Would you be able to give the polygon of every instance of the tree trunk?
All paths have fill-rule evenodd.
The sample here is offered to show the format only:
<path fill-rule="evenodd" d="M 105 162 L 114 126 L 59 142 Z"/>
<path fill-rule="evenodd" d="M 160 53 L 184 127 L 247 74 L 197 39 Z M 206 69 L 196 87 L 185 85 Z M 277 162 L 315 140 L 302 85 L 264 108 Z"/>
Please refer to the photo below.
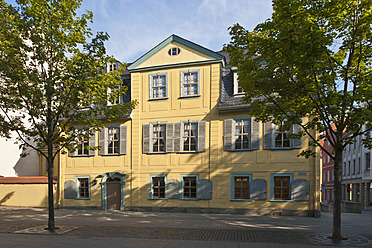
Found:
<path fill-rule="evenodd" d="M 47 160 L 48 168 L 48 230 L 52 232 L 56 231 L 55 230 L 55 226 L 54 209 L 54 203 L 53 184 L 53 162 L 52 145 L 50 151 L 49 150 L 49 144 L 48 146 L 48 156 Z"/>
<path fill-rule="evenodd" d="M 341 145 L 340 147 L 336 146 L 335 149 L 334 173 L 334 191 L 335 199 L 333 203 L 333 226 L 332 239 L 336 241 L 337 241 L 341 240 L 342 236 L 341 235 L 341 205 L 342 191 L 341 178 L 342 158 L 342 154 L 343 150 Z"/>

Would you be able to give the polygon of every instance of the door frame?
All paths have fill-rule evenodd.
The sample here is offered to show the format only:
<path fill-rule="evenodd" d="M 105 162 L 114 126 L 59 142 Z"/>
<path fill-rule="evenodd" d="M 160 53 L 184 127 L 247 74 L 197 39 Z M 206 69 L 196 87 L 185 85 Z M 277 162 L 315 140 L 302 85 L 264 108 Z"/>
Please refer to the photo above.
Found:
<path fill-rule="evenodd" d="M 125 174 L 121 172 L 106 172 L 102 174 L 101 187 L 101 191 L 102 199 L 101 201 L 103 210 L 107 210 L 107 183 L 108 179 L 116 179 L 116 178 L 120 179 L 121 187 L 121 203 L 120 210 L 123 211 L 125 207 Z"/>

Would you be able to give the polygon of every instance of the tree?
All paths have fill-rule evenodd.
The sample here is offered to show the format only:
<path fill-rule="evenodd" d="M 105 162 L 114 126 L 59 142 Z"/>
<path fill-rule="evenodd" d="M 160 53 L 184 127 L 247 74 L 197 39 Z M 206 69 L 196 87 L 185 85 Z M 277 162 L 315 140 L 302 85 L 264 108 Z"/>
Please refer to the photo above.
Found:
<path fill-rule="evenodd" d="M 99 32 L 94 38 L 87 23 L 92 22 L 92 13 L 88 11 L 81 16 L 77 16 L 76 12 L 81 5 L 82 0 L 16 0 L 17 6 L 13 7 L 0 0 L 0 7 L 0 116 L 2 132 L 9 135 L 10 130 L 17 133 L 20 147 L 31 147 L 39 152 L 47 160 L 48 182 L 48 206 L 49 210 L 48 229 L 53 232 L 55 228 L 53 196 L 53 170 L 54 160 L 58 153 L 76 150 L 83 140 L 103 126 L 103 122 L 121 118 L 127 114 L 129 110 L 135 106 L 135 102 L 108 105 L 124 93 L 128 88 L 122 84 L 121 77 L 124 67 L 120 66 L 118 70 L 107 73 L 105 69 L 107 65 L 114 62 L 113 58 L 106 55 L 104 43 L 109 37 L 107 33 Z M 79 132 L 73 127 L 77 123 L 84 125 L 84 132 Z M 116 88 L 109 95 L 108 89 Z M 88 147 L 88 149 L 97 149 L 97 147 Z M 91 38 L 91 42 L 86 41 Z"/>
<path fill-rule="evenodd" d="M 274 0 L 272 17 L 259 25 L 252 31 L 246 30 L 237 23 L 229 28 L 232 41 L 224 47 L 230 55 L 232 65 L 237 67 L 239 79 L 246 93 L 245 102 L 250 104 L 249 112 L 264 122 L 278 122 L 285 119 L 287 123 L 286 128 L 293 124 L 301 124 L 302 132 L 290 138 L 308 135 L 312 146 L 318 146 L 334 160 L 334 181 L 335 197 L 333 215 L 333 228 L 332 239 L 341 240 L 341 172 L 342 152 L 346 145 L 352 143 L 356 137 L 362 135 L 371 130 L 372 120 L 372 72 L 371 68 L 372 40 L 371 26 L 372 22 L 371 0 L 343 0 L 335 1 L 313 0 Z M 327 139 L 334 149 L 331 153 L 323 149 L 318 141 L 323 138 Z M 302 151 L 301 155 L 308 157 L 314 155 L 313 150 Z M 312 136 L 310 130 L 315 128 L 321 135 L 318 137 Z M 362 136 L 364 145 L 371 146 L 371 140 Z M 301 123 L 301 117 L 309 117 L 305 123 Z M 342 135 L 346 132 L 351 135 Z M 366 128 L 362 129 L 364 123 Z"/>

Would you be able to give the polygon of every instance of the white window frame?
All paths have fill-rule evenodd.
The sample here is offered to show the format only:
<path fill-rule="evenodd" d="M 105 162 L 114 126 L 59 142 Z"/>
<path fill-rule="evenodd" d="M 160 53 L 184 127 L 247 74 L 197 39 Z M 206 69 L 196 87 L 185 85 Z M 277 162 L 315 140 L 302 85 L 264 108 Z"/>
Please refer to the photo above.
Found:
<path fill-rule="evenodd" d="M 167 138 L 166 129 L 166 122 L 160 122 L 156 123 L 150 123 L 150 133 L 151 143 L 151 147 L 150 149 L 152 153 L 166 153 L 166 136 Z M 157 127 L 164 126 L 165 130 L 164 131 L 164 137 L 161 138 L 164 142 L 164 150 L 162 151 L 154 151 L 154 141 L 156 138 L 159 142 L 160 138 L 160 137 L 154 137 L 154 129 L 155 125 Z M 159 131 L 156 132 L 160 133 Z"/>
<path fill-rule="evenodd" d="M 168 97 L 168 73 L 166 72 L 157 72 L 159 73 L 155 73 L 149 74 L 149 99 L 152 100 L 160 100 L 167 99 Z M 153 91 L 154 87 L 161 88 L 159 87 L 164 87 L 165 89 L 165 96 L 158 97 L 154 97 Z M 165 86 L 153 86 L 154 81 L 153 78 L 156 77 L 160 77 L 163 76 L 165 77 Z"/>
<path fill-rule="evenodd" d="M 119 155 L 120 153 L 120 126 L 115 126 L 113 127 L 107 127 L 107 141 L 106 139 L 107 145 L 107 155 Z M 116 133 L 113 133 L 113 139 L 109 139 L 109 131 L 110 129 L 115 130 L 117 130 L 118 139 L 114 139 L 114 134 Z M 111 141 L 114 142 L 113 147 L 113 152 L 110 153 L 109 150 L 109 146 Z M 114 152 L 115 148 L 115 142 L 119 143 L 118 144 L 118 148 L 117 146 L 118 152 Z"/>
<path fill-rule="evenodd" d="M 182 140 L 181 149 L 183 152 L 198 152 L 198 133 L 199 125 L 198 120 L 190 120 L 188 121 L 182 121 L 182 126 L 181 124 L 182 129 L 181 140 Z M 190 128 L 192 124 L 196 124 L 195 136 L 191 136 L 191 134 L 188 135 L 190 136 L 184 136 L 185 132 L 185 125 L 190 125 Z M 185 150 L 184 148 L 185 144 L 185 137 L 189 137 L 189 139 L 194 137 L 195 139 L 195 150 L 190 150 L 191 148 L 191 141 L 189 141 L 189 150 Z"/>
<path fill-rule="evenodd" d="M 183 97 L 197 97 L 201 95 L 200 86 L 201 82 L 200 81 L 201 76 L 200 75 L 200 69 L 191 69 L 189 70 L 184 70 L 180 72 L 180 96 Z M 195 73 L 197 74 L 197 93 L 195 94 L 189 94 L 185 95 L 184 92 L 184 81 L 185 74 L 192 74 Z"/>
<path fill-rule="evenodd" d="M 83 175 L 81 176 L 75 176 L 76 188 L 77 193 L 76 198 L 76 200 L 90 200 L 91 198 L 91 187 L 90 176 L 88 175 Z M 87 179 L 88 183 L 88 197 L 83 197 L 85 198 L 80 197 L 80 183 L 79 179 Z"/>
<path fill-rule="evenodd" d="M 166 192 L 165 192 L 167 180 L 167 174 L 150 174 L 149 177 L 149 199 L 152 200 L 163 200 L 167 199 L 166 196 Z M 153 178 L 160 178 L 160 177 L 164 178 L 164 198 L 159 198 L 161 197 L 155 198 L 154 196 L 154 192 L 153 188 L 154 186 L 153 182 Z"/>
<path fill-rule="evenodd" d="M 281 125 L 283 125 L 285 121 L 284 119 L 280 124 L 274 124 L 273 127 L 273 137 L 272 144 L 273 149 L 292 149 L 291 140 L 292 139 L 287 138 L 288 141 L 288 146 L 284 146 L 284 134 L 287 134 L 287 137 L 292 133 L 293 127 L 293 125 L 290 130 L 286 131 L 283 131 L 279 130 Z M 278 147 L 277 148 L 275 143 L 276 135 L 276 134 L 281 135 L 282 139 L 281 141 L 282 145 L 283 146 Z"/>
<path fill-rule="evenodd" d="M 251 150 L 251 134 L 252 130 L 251 125 L 252 125 L 251 120 L 251 118 L 233 118 L 234 122 L 234 138 L 233 150 L 236 151 L 242 151 Z M 248 146 L 247 148 L 243 148 L 237 149 L 236 146 L 237 136 L 242 136 L 240 137 L 244 138 L 244 136 L 248 136 Z M 236 133 L 237 127 L 237 123 L 239 122 L 243 123 L 242 127 L 241 125 L 242 131 L 242 133 L 238 134 Z M 244 121 L 248 121 L 248 133 L 243 133 Z M 242 146 L 243 145 L 243 141 L 241 141 Z"/>
<path fill-rule="evenodd" d="M 238 78 L 238 73 L 239 72 L 235 71 L 233 73 L 233 87 L 234 95 L 239 96 L 244 95 L 245 93 L 241 85 L 241 83 Z M 241 89 L 240 93 L 239 90 L 239 89 Z M 239 86 L 240 83 L 240 88 Z"/>

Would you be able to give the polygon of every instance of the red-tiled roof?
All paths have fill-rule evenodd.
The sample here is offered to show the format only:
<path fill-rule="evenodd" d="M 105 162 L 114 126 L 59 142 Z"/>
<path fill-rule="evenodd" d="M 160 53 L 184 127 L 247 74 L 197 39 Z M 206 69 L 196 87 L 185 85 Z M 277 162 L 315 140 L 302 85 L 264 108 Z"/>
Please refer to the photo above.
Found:
<path fill-rule="evenodd" d="M 0 184 L 47 184 L 48 182 L 48 178 L 44 176 L 32 176 L 30 177 L 0 177 Z M 54 184 L 58 182 L 57 177 L 54 177 L 53 182 Z"/>

